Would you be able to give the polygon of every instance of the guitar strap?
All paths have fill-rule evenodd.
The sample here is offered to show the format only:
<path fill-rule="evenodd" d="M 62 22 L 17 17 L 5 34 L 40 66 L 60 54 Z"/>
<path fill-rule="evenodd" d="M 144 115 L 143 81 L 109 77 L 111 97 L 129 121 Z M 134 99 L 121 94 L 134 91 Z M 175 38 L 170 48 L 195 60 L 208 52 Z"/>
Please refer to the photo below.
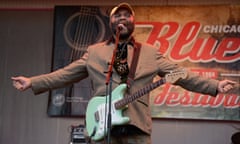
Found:
<path fill-rule="evenodd" d="M 128 76 L 127 81 L 128 88 L 130 88 L 130 87 L 134 81 L 134 78 L 136 69 L 138 62 L 140 52 L 141 48 L 141 43 L 135 42 L 134 45 L 134 49 L 133 58 L 131 64 L 131 65 Z"/>

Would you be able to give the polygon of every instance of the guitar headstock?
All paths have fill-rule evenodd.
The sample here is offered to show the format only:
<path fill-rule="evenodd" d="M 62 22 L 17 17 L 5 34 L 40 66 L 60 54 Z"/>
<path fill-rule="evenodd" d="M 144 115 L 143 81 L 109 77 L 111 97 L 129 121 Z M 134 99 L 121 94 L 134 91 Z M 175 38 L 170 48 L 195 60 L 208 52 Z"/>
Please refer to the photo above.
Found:
<path fill-rule="evenodd" d="M 186 78 L 187 77 L 187 73 L 186 70 L 180 70 L 182 71 L 171 72 L 165 75 L 165 78 L 166 82 L 171 83 L 175 83 L 177 80 Z"/>

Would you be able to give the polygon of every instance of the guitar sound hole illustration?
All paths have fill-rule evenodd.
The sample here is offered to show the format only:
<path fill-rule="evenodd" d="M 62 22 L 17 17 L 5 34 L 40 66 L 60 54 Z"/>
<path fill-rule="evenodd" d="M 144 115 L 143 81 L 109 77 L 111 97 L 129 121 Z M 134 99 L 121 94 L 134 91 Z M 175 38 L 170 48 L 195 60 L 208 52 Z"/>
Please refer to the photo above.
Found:
<path fill-rule="evenodd" d="M 97 11 L 97 10 L 93 8 L 84 7 L 80 10 L 81 11 L 76 13 L 69 17 L 64 26 L 64 31 L 63 29 L 64 34 L 64 38 L 67 44 L 72 48 L 79 51 L 85 51 L 87 47 L 91 44 L 102 41 L 104 39 L 105 33 L 106 30 L 104 21 L 102 20 L 100 16 L 96 15 Z"/>

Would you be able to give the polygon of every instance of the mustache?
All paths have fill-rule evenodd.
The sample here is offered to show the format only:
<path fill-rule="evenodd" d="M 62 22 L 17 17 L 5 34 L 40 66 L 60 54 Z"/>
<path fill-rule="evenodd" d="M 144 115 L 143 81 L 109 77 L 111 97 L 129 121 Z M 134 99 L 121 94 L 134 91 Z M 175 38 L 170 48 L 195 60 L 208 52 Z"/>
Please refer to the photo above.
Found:
<path fill-rule="evenodd" d="M 111 23 L 111 26 L 110 24 L 111 28 L 112 31 L 115 35 L 118 29 L 119 31 L 119 28 L 123 28 L 123 26 L 125 30 L 126 28 L 128 32 L 132 33 L 134 31 L 135 27 L 136 26 L 132 23 L 123 23 L 125 24 L 119 23 Z"/>

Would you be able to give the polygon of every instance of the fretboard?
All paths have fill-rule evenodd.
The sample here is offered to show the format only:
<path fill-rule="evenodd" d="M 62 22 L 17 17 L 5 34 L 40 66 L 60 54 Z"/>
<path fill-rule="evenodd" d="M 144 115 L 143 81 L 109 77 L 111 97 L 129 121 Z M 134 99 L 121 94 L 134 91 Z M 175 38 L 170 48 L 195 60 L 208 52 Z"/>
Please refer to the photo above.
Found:
<path fill-rule="evenodd" d="M 139 98 L 144 95 L 148 93 L 152 90 L 153 90 L 159 86 L 165 83 L 166 82 L 165 78 L 163 78 L 153 83 L 147 85 L 131 95 L 126 94 L 123 99 L 120 100 L 115 103 L 115 108 L 118 109 L 119 109 L 128 104 Z"/>

